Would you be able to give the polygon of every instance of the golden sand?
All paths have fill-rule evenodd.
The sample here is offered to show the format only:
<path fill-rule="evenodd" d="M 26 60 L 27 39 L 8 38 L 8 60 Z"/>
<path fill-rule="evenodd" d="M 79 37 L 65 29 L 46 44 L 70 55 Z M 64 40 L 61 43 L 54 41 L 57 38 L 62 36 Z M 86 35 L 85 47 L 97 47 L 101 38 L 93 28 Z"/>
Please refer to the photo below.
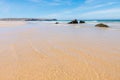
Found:
<path fill-rule="evenodd" d="M 120 80 L 120 31 L 115 31 L 103 29 L 96 28 L 80 27 L 80 28 L 68 25 L 67 26 L 47 24 L 33 24 L 35 25 L 29 27 L 29 25 L 23 28 L 23 27 L 16 29 L 13 27 L 9 30 L 5 28 L 4 31 L 0 28 L 0 80 Z"/>

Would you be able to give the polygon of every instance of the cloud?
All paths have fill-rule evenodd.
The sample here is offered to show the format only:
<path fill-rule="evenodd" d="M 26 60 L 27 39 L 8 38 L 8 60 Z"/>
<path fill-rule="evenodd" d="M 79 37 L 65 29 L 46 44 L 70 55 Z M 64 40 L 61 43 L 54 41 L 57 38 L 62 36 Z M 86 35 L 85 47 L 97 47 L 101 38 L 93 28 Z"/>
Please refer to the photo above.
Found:
<path fill-rule="evenodd" d="M 77 15 L 73 16 L 76 18 L 83 19 L 119 19 L 120 17 L 119 12 L 120 14 L 120 8 L 111 8 L 113 9 L 110 8 L 108 9 L 98 10 L 85 13 L 84 13 Z M 71 16 L 72 16 L 72 15 L 71 14 Z"/>
<path fill-rule="evenodd" d="M 113 13 L 114 10 L 114 14 L 115 12 L 116 14 L 118 9 L 119 12 L 118 8 L 117 11 L 116 8 L 112 9 L 109 7 L 107 6 L 110 6 L 115 5 L 120 3 L 116 2 L 106 2 L 108 3 L 101 4 L 91 5 L 93 6 L 89 5 L 85 4 L 86 5 L 79 6 L 75 8 L 61 11 L 56 13 L 50 14 L 49 13 L 48 17 L 54 18 L 58 17 L 56 18 L 60 18 L 64 16 L 66 16 L 63 18 L 68 18 L 72 16 L 76 17 L 77 18 L 82 16 L 82 18 L 90 17 L 91 14 L 93 18 L 95 16 L 93 15 L 102 16 L 101 14 L 105 13 L 104 12 L 105 11 L 107 12 L 105 12 L 106 14 L 109 9 L 109 12 Z M 104 11 L 103 9 L 104 7 Z"/>
<path fill-rule="evenodd" d="M 85 0 L 85 2 L 86 4 L 94 2 L 96 0 Z"/>
<path fill-rule="evenodd" d="M 46 6 L 52 6 L 65 5 L 71 5 L 71 0 L 50 0 L 52 1 L 44 0 L 27 0 L 41 5 L 46 5 L 44 6 L 48 5 Z"/>
<path fill-rule="evenodd" d="M 27 1 L 36 2 L 41 2 L 43 0 L 29 0 Z"/>
<path fill-rule="evenodd" d="M 108 16 L 111 12 L 112 14 L 115 13 L 120 13 L 120 8 L 114 8 L 112 9 L 107 9 L 94 11 L 86 13 L 85 13 L 81 16 L 87 16 L 100 14 L 108 14 Z"/>
<path fill-rule="evenodd" d="M 7 0 L 0 0 L 0 7 L 1 15 L 7 15 L 9 16 L 13 14 L 20 15 L 22 15 L 29 16 L 25 14 L 29 13 L 28 12 L 32 14 L 33 17 L 36 13 L 36 16 L 40 17 L 38 16 L 40 16 L 48 18 L 48 17 L 51 18 L 59 18 L 63 19 L 62 18 L 66 19 L 73 18 L 91 18 L 96 16 L 97 17 L 101 17 L 99 16 L 105 15 L 105 17 L 109 17 L 113 16 L 114 17 L 118 17 L 120 18 L 118 13 L 120 13 L 118 9 L 120 2 L 119 0 L 98 0 L 100 1 L 92 0 L 76 1 L 72 0 L 24 0 L 19 2 L 18 1 L 14 2 L 15 3 L 17 4 L 13 5 L 13 2 L 10 2 Z M 18 14 L 22 11 L 27 11 L 23 14 Z M 25 2 L 26 5 L 22 4 L 25 1 Z M 41 10 L 46 10 L 42 12 L 41 11 Z M 54 10 L 49 10 L 51 9 L 56 9 Z M 30 10 L 33 9 L 34 9 L 34 11 Z M 114 14 L 116 15 L 112 15 L 112 13 Z M 30 9 L 27 8 L 29 7 Z M 55 11 L 56 10 L 58 11 Z"/>

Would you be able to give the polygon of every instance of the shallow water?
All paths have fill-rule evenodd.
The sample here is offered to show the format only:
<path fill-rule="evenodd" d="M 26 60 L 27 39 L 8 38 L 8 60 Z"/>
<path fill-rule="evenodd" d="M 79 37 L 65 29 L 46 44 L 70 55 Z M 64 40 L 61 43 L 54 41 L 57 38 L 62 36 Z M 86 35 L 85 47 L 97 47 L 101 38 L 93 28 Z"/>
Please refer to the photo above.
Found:
<path fill-rule="evenodd" d="M 80 25 L 60 24 L 44 23 L 36 22 L 38 23 L 33 22 L 29 22 L 24 25 L 20 26 L 8 27 L 0 27 L 0 71 L 1 71 L 0 75 L 0 79 L 3 80 L 120 80 L 120 31 L 118 30 L 113 30 L 110 28 L 98 28 L 93 26 L 95 25 L 85 24 Z"/>

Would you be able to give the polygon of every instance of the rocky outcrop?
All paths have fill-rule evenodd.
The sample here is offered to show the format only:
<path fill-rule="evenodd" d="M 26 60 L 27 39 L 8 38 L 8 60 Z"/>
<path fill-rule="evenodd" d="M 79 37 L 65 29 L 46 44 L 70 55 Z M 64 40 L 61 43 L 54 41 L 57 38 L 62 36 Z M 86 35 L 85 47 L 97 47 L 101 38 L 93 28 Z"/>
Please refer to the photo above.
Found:
<path fill-rule="evenodd" d="M 54 23 L 57 24 L 59 24 L 59 22 Z"/>
<path fill-rule="evenodd" d="M 84 23 L 86 22 L 82 20 L 81 19 L 79 23 Z"/>
<path fill-rule="evenodd" d="M 105 24 L 101 23 L 94 26 L 99 27 L 104 27 L 108 28 L 109 26 Z"/>
<path fill-rule="evenodd" d="M 78 20 L 76 19 L 74 20 L 73 20 L 67 24 L 78 24 Z"/>

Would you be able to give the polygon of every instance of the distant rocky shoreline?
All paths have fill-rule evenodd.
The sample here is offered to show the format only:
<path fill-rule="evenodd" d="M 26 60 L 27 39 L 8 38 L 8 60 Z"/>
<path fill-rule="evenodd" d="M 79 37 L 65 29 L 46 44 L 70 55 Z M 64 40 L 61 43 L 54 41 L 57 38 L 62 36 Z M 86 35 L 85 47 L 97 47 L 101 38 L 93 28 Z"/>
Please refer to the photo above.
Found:
<path fill-rule="evenodd" d="M 57 19 L 48 19 L 36 18 L 0 18 L 0 21 L 57 21 Z"/>

